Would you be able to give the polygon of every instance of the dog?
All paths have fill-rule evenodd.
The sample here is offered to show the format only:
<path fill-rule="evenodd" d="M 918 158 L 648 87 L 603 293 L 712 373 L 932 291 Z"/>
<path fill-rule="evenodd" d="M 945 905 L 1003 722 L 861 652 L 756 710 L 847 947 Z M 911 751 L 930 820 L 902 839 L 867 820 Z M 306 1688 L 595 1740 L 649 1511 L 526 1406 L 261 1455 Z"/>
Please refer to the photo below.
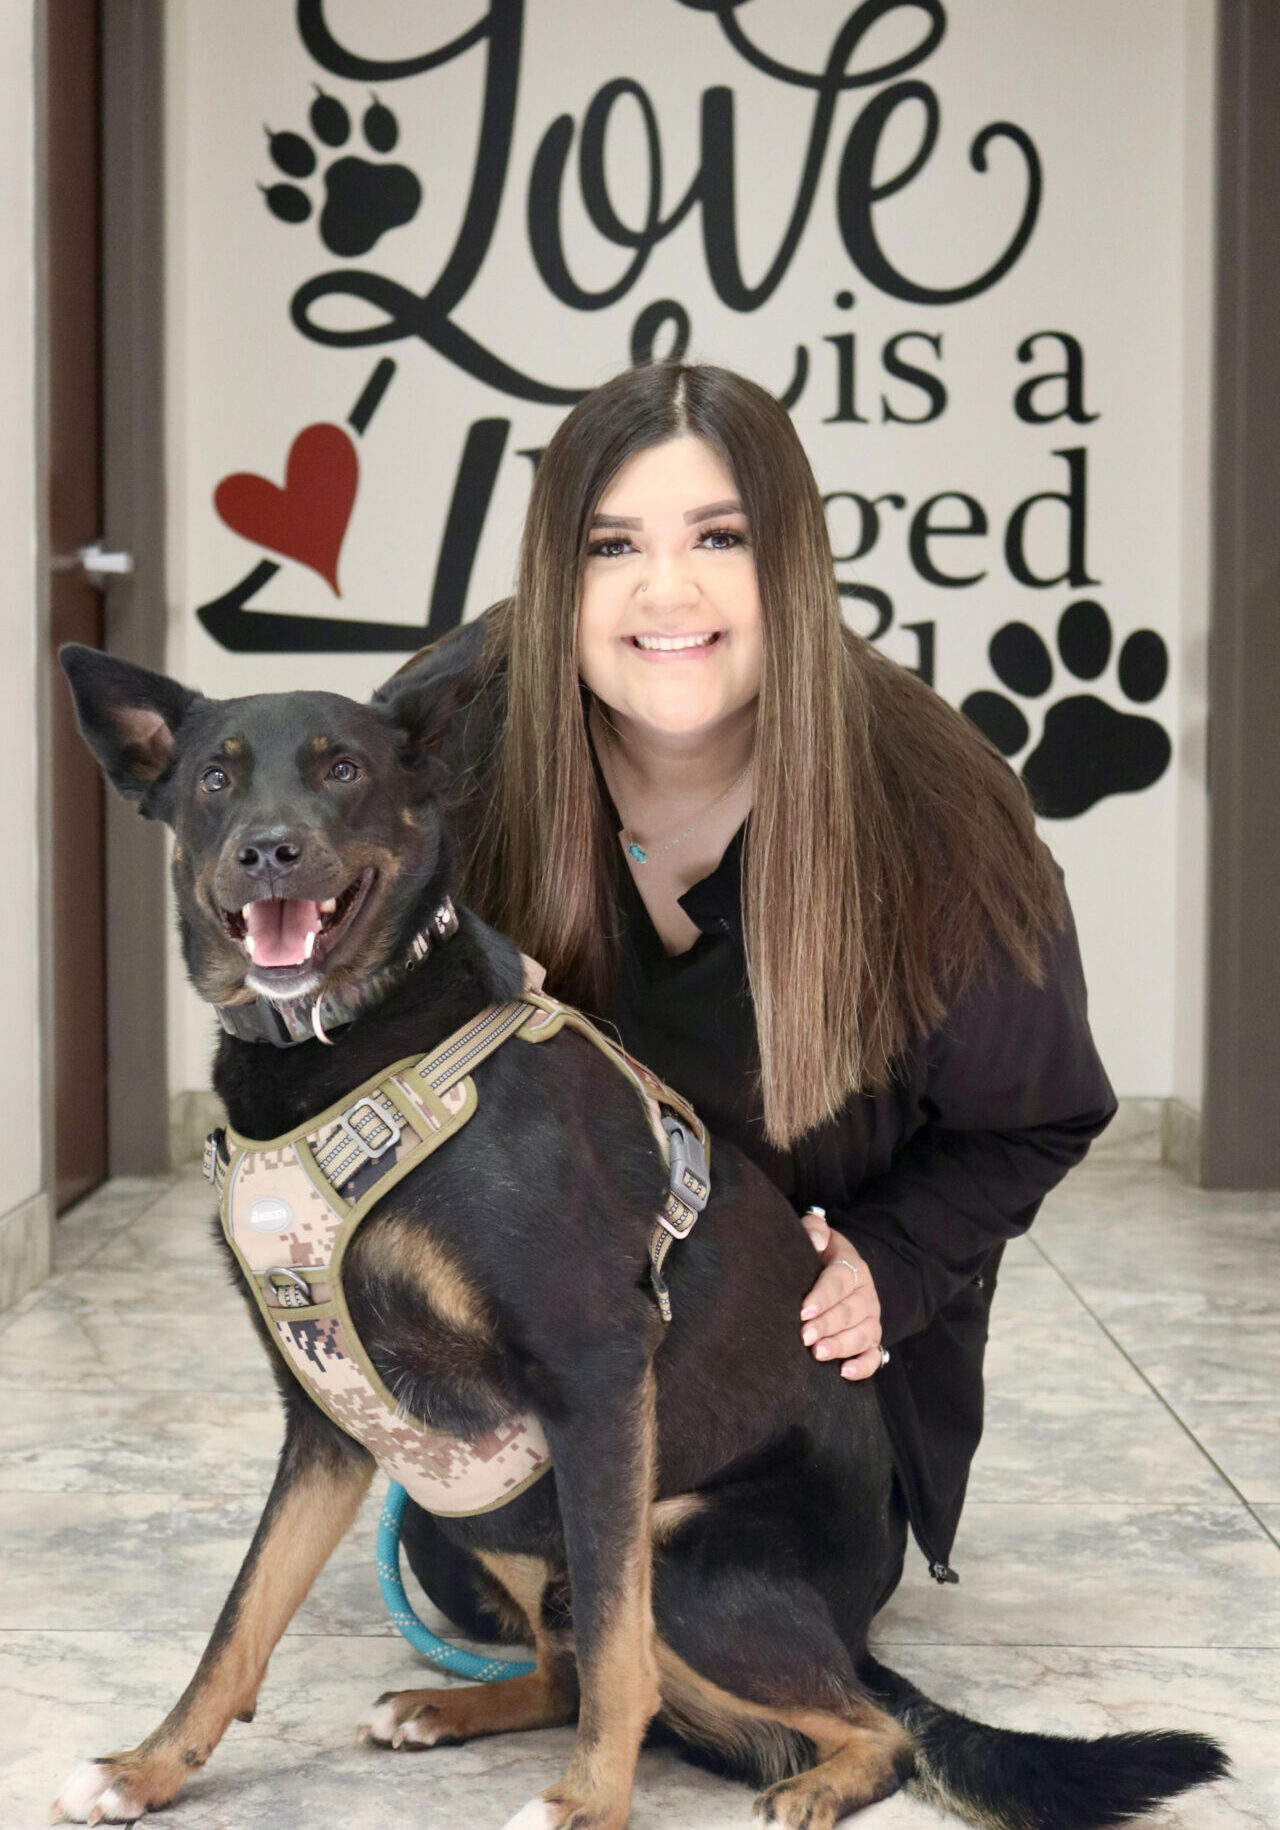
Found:
<path fill-rule="evenodd" d="M 567 1027 L 544 1047 L 502 1046 L 474 1069 L 475 1109 L 466 1126 L 377 1200 L 348 1244 L 343 1273 L 349 1317 L 374 1370 L 403 1414 L 467 1443 L 522 1415 L 541 1428 L 552 1466 L 501 1506 L 440 1521 L 448 1538 L 473 1558 L 488 1596 L 535 1646 L 535 1670 L 504 1682 L 406 1691 L 378 1698 L 364 1730 L 372 1745 L 416 1748 L 577 1720 L 575 1746 L 564 1777 L 514 1816 L 506 1830 L 618 1830 L 627 1820 L 638 1752 L 651 1725 L 759 1787 L 766 1822 L 818 1830 L 906 1785 L 972 1823 L 1004 1830 L 1088 1830 L 1122 1821 L 1227 1769 L 1221 1748 L 1198 1734 L 1122 1734 L 1088 1742 L 992 1729 L 948 1712 L 868 1655 L 867 1628 L 895 1572 L 891 1456 L 871 1386 L 841 1379 L 802 1350 L 794 1321 L 813 1276 L 812 1248 L 792 1209 L 761 1172 L 727 1144 L 713 1143 L 710 1200 L 667 1261 L 672 1319 L 665 1325 L 650 1287 L 648 1242 L 672 1175 L 632 1088 L 585 1036 Z M 399 675 L 370 705 L 315 691 L 216 700 L 82 646 L 61 652 L 83 734 L 113 787 L 174 830 L 173 878 L 190 981 L 233 1029 L 261 1013 L 313 1012 L 315 1035 L 283 1048 L 224 1034 L 213 1081 L 240 1136 L 274 1139 L 341 1105 L 389 1065 L 428 1053 L 487 1011 L 521 998 L 526 970 L 516 947 L 462 907 L 450 938 L 418 943 L 457 885 L 439 758 L 451 689 Z M 271 1358 L 286 1414 L 284 1445 L 260 1524 L 191 1683 L 160 1725 L 135 1748 L 77 1766 L 54 1805 L 55 1819 L 124 1822 L 172 1802 L 234 1720 L 251 1720 L 271 1651 L 367 1494 L 376 1462 L 286 1367 L 239 1258 L 231 1264 Z"/>

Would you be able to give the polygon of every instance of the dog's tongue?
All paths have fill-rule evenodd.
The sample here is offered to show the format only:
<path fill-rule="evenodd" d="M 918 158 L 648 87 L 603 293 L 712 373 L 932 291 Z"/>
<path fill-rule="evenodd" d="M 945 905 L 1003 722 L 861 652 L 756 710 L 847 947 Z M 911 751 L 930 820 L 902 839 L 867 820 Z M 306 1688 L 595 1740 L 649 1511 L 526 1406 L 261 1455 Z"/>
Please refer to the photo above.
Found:
<path fill-rule="evenodd" d="M 250 903 L 246 912 L 247 937 L 252 943 L 251 954 L 255 965 L 270 967 L 304 964 L 309 955 L 308 936 L 319 932 L 321 919 L 317 902 L 300 899 L 266 899 Z"/>

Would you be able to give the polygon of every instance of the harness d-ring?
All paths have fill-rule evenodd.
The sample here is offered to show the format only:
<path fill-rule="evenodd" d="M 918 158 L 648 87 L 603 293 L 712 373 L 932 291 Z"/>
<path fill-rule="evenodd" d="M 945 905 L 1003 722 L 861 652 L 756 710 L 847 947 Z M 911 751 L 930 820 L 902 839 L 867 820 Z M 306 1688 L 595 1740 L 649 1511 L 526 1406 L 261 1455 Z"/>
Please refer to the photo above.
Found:
<path fill-rule="evenodd" d="M 379 1586 L 394 1624 L 412 1646 L 438 1668 L 478 1682 L 505 1680 L 534 1671 L 533 1663 L 481 1656 L 458 1647 L 432 1633 L 416 1614 L 405 1591 L 400 1568 L 400 1541 L 403 1516 L 408 1496 L 403 1486 L 393 1482 L 389 1487 L 380 1518 L 375 1554 Z"/>

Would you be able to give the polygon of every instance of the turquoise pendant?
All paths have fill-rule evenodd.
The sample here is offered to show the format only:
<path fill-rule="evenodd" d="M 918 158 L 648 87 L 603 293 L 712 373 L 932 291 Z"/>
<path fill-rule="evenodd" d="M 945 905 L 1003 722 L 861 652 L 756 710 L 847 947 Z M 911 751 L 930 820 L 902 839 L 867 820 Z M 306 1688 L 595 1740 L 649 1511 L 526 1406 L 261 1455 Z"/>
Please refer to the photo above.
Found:
<path fill-rule="evenodd" d="M 647 861 L 647 855 L 643 848 L 637 843 L 633 841 L 629 843 L 627 849 L 631 857 L 638 863 L 643 863 Z"/>

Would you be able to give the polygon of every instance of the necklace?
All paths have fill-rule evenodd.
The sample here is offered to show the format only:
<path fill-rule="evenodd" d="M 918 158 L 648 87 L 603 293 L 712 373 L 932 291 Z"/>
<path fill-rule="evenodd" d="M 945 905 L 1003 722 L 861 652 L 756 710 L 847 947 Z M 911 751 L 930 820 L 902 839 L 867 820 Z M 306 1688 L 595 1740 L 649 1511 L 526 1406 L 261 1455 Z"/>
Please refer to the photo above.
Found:
<path fill-rule="evenodd" d="M 658 846 L 646 849 L 633 839 L 628 837 L 625 828 L 621 836 L 627 853 L 637 864 L 645 864 L 673 848 L 685 839 L 738 788 L 750 771 L 752 765 L 750 760 L 724 791 L 687 826 L 678 833 Z"/>

